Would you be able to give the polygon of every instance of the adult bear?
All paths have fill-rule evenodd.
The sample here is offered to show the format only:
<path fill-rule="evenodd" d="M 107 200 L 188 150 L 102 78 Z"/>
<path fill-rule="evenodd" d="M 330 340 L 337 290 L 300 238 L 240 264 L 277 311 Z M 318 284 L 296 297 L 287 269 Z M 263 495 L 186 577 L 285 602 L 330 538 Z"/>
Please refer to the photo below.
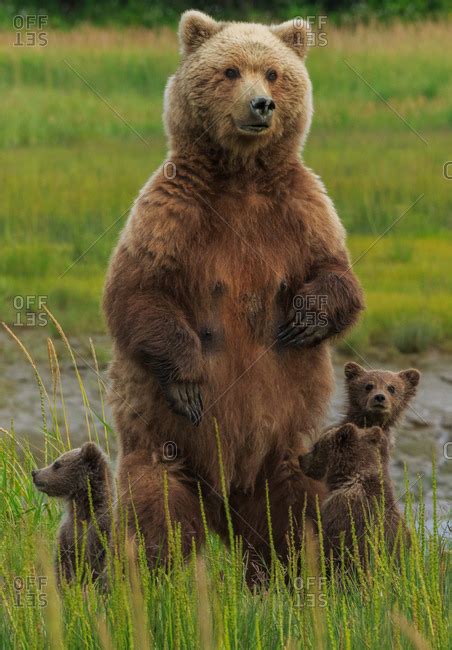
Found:
<path fill-rule="evenodd" d="M 198 489 L 202 490 L 208 524 L 225 537 L 218 450 L 213 418 L 218 422 L 224 474 L 234 527 L 254 554 L 269 559 L 265 490 L 268 482 L 275 549 L 284 556 L 290 509 L 299 530 L 306 497 L 307 517 L 314 517 L 315 485 L 300 472 L 298 461 L 303 433 L 319 431 L 331 394 L 333 381 L 328 338 L 353 325 L 363 305 L 360 287 L 350 267 L 342 226 L 320 180 L 299 159 L 300 148 L 308 132 L 312 114 L 311 84 L 304 63 L 307 46 L 307 28 L 291 21 L 278 26 L 218 22 L 195 10 L 182 15 L 179 32 L 182 52 L 181 65 L 166 86 L 164 120 L 170 143 L 169 161 L 155 172 L 140 193 L 112 258 L 105 289 L 104 308 L 115 346 L 111 370 L 114 416 L 121 439 L 118 476 L 122 503 L 126 506 L 132 535 L 138 520 L 150 561 L 167 553 L 167 514 L 181 525 L 184 552 L 189 553 L 194 536 L 199 547 L 204 537 Z"/>

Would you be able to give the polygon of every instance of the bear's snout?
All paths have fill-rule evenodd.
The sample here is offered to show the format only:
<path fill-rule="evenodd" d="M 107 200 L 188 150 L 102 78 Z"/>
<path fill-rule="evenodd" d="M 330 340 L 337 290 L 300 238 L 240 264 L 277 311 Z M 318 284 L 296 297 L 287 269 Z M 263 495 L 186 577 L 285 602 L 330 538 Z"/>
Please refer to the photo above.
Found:
<path fill-rule="evenodd" d="M 251 114 L 261 120 L 269 120 L 272 114 L 276 107 L 274 100 L 270 97 L 266 96 L 259 96 L 251 99 L 250 104 L 250 108 Z"/>

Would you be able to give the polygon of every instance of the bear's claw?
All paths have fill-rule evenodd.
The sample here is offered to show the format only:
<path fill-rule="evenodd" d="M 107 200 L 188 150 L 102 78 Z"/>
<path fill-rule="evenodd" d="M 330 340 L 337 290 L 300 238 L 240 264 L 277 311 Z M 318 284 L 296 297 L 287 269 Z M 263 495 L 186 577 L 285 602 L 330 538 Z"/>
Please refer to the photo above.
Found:
<path fill-rule="evenodd" d="M 310 325 L 304 324 L 300 325 L 293 321 L 292 323 L 281 327 L 278 333 L 278 340 L 285 346 L 290 346 L 298 348 L 302 348 L 313 347 L 329 336 L 331 329 L 324 325 Z"/>
<path fill-rule="evenodd" d="M 201 422 L 203 410 L 203 403 L 199 384 L 190 382 L 176 382 L 170 384 L 165 387 L 165 396 L 172 411 L 177 414 L 188 418 L 193 425 L 198 426 Z"/>

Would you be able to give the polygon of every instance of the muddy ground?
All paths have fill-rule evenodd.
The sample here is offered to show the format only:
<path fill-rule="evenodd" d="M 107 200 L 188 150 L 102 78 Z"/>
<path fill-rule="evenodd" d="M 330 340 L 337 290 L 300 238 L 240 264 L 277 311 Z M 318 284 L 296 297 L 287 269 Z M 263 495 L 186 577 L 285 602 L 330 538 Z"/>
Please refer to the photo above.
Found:
<path fill-rule="evenodd" d="M 427 519 L 431 526 L 432 494 L 431 480 L 432 468 L 432 455 L 436 456 L 439 512 L 445 534 L 450 534 L 452 467 L 452 357 L 433 352 L 419 357 L 407 356 L 371 357 L 357 360 L 363 365 L 397 370 L 414 366 L 423 372 L 417 395 L 402 424 L 398 427 L 392 463 L 392 474 L 402 503 L 405 490 L 404 479 L 404 464 L 406 464 L 409 483 L 417 490 L 421 481 L 426 499 Z M 2 332 L 0 336 L 0 427 L 10 432 L 14 429 L 17 440 L 21 442 L 28 441 L 33 452 L 41 459 L 44 439 L 40 396 L 34 371 L 15 341 Z M 70 356 L 56 335 L 54 339 L 60 361 L 63 390 L 70 440 L 75 447 L 87 439 L 87 424 L 80 387 Z M 71 339 L 81 378 L 91 406 L 90 426 L 97 429 L 101 444 L 105 445 L 105 430 L 100 419 L 102 410 L 99 392 L 99 380 L 88 343 Z M 52 378 L 47 357 L 47 346 L 44 332 L 24 332 L 14 330 L 25 344 L 33 357 L 47 391 L 52 399 Z M 335 354 L 336 391 L 331 406 L 328 421 L 333 423 L 340 417 L 343 406 L 343 358 Z M 98 353 L 101 383 L 108 382 L 106 373 L 110 342 L 103 336 L 95 339 L 95 347 Z M 57 411 L 63 438 L 67 438 L 60 400 L 57 399 Z M 116 453 L 116 436 L 112 431 L 109 436 L 109 443 L 113 458 Z M 106 404 L 106 421 L 113 427 L 110 413 Z M 51 414 L 47 413 L 48 427 L 52 426 Z"/>

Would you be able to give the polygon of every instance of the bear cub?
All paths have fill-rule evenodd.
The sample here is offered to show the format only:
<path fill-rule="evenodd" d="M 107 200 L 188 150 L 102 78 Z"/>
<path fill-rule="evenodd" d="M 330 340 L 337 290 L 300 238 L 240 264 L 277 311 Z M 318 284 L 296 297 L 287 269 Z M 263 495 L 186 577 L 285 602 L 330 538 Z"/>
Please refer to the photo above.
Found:
<path fill-rule="evenodd" d="M 328 562 L 332 554 L 334 565 L 338 566 L 341 562 L 341 538 L 344 537 L 345 557 L 346 566 L 350 567 L 354 549 L 351 516 L 353 521 L 360 561 L 366 561 L 366 531 L 375 530 L 377 526 L 377 516 L 383 494 L 384 498 L 384 534 L 387 547 L 392 551 L 400 526 L 405 540 L 409 542 L 408 535 L 402 516 L 398 510 L 388 469 L 389 461 L 389 439 L 382 429 L 376 426 L 368 429 L 359 429 L 354 423 L 347 423 L 324 434 L 309 453 L 300 457 L 300 467 L 306 475 L 317 480 L 324 480 L 329 493 L 321 507 L 321 514 L 325 556 Z"/>
<path fill-rule="evenodd" d="M 357 363 L 349 362 L 344 365 L 344 373 L 346 378 L 347 400 L 347 411 L 340 424 L 352 423 L 361 428 L 380 426 L 388 436 L 390 444 L 393 447 L 393 438 L 392 429 L 399 420 L 414 395 L 421 376 L 417 369 L 410 369 L 394 372 L 383 370 L 366 370 Z"/>
<path fill-rule="evenodd" d="M 105 560 L 105 548 L 110 539 L 111 527 L 112 488 L 113 484 L 112 475 L 108 459 L 98 446 L 91 442 L 87 442 L 80 448 L 74 449 L 63 454 L 47 467 L 32 471 L 33 482 L 38 490 L 50 496 L 60 497 L 66 500 L 66 512 L 59 529 L 55 562 L 58 585 L 64 581 L 69 582 L 75 577 L 77 564 L 82 560 L 88 565 L 93 581 L 102 574 Z M 82 558 L 82 548 L 85 552 Z"/>

